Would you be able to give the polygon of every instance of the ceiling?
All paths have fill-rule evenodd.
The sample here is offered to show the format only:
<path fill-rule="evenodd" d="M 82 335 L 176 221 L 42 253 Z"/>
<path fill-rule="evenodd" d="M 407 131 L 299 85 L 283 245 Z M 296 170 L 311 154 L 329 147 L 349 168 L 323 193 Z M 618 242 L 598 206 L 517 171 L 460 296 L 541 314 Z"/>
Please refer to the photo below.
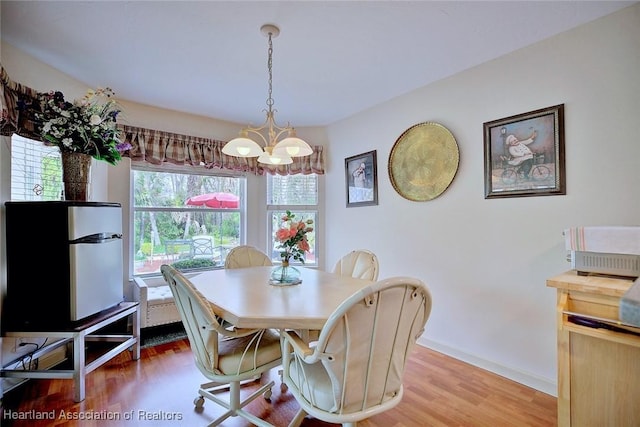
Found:
<path fill-rule="evenodd" d="M 277 122 L 283 126 L 287 120 L 296 126 L 320 126 L 330 124 L 393 98 L 616 11 L 636 2 L 612 1 L 369 1 L 71 1 L 2 1 L 0 5 L 2 40 L 91 87 L 108 86 L 115 90 L 116 98 L 239 123 L 258 125 L 263 122 L 268 92 L 267 39 L 259 30 L 264 23 L 274 23 L 282 32 L 273 41 L 273 96 Z M 58 88 L 33 88 L 42 91 Z M 19 76 L 10 76 L 19 83 Z"/>

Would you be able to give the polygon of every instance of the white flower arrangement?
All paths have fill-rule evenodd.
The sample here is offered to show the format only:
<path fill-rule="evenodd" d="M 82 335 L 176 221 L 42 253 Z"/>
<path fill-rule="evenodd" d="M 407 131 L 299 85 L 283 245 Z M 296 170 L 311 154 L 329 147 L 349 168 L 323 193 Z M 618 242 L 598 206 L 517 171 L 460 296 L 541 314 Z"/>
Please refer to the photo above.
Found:
<path fill-rule="evenodd" d="M 116 125 L 116 119 L 121 110 L 113 98 L 114 92 L 109 88 L 99 88 L 95 90 L 89 89 L 83 98 L 72 103 L 65 101 L 63 93 L 56 91 L 52 91 L 41 95 L 41 113 L 36 114 L 40 127 L 40 133 L 44 141 L 59 147 L 61 151 L 81 153 L 88 154 L 97 159 L 102 160 L 114 165 L 120 160 L 123 152 L 132 147 L 127 143 L 123 143 L 120 138 L 120 133 Z"/>

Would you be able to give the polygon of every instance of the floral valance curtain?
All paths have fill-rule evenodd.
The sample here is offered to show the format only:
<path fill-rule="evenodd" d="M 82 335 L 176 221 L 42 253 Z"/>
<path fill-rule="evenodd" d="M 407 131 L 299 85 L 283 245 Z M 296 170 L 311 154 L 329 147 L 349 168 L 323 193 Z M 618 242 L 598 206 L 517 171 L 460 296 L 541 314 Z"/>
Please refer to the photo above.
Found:
<path fill-rule="evenodd" d="M 9 136 L 16 133 L 22 136 L 36 140 L 41 140 L 40 135 L 36 132 L 35 119 L 35 113 L 41 110 L 37 91 L 28 87 L 15 82 L 10 79 L 4 68 L 0 64 L 0 135 L 4 135 Z"/>
<path fill-rule="evenodd" d="M 257 175 L 262 175 L 266 173 L 285 175 L 318 173 L 316 174 L 324 174 L 324 165 L 323 146 L 312 147 L 314 151 L 311 155 L 299 158 L 294 158 L 294 162 L 289 165 L 274 167 L 263 165 L 257 162 L 257 158 L 241 158 L 226 155 L 222 153 L 222 149 L 226 142 L 212 139 L 179 134 L 130 126 L 120 126 L 124 134 L 123 140 L 133 146 L 128 155 L 132 161 L 147 162 L 158 166 L 165 162 L 177 165 L 203 166 L 207 168 L 216 168 L 253 173 Z"/>

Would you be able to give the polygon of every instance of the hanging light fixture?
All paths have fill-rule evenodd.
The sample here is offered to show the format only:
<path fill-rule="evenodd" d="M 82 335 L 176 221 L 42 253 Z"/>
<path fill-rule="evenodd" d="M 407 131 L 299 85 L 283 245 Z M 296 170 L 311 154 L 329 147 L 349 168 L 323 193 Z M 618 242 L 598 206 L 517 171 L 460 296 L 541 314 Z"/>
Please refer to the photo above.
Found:
<path fill-rule="evenodd" d="M 275 25 L 266 24 L 261 27 L 261 32 L 268 37 L 268 72 L 269 76 L 268 85 L 268 93 L 266 115 L 266 121 L 259 127 L 247 126 L 240 131 L 239 137 L 233 139 L 223 146 L 222 153 L 237 157 L 258 157 L 258 162 L 265 164 L 278 165 L 292 164 L 292 157 L 299 157 L 308 155 L 312 153 L 311 147 L 304 141 L 296 136 L 295 129 L 288 124 L 284 128 L 275 123 L 274 114 L 277 110 L 273 109 L 274 101 L 272 97 L 272 58 L 273 54 L 272 39 L 278 36 L 280 31 Z M 250 137 L 257 136 L 264 145 L 264 149 Z M 277 140 L 286 133 L 287 137 L 279 141 Z M 266 136 L 261 133 L 266 130 Z"/>

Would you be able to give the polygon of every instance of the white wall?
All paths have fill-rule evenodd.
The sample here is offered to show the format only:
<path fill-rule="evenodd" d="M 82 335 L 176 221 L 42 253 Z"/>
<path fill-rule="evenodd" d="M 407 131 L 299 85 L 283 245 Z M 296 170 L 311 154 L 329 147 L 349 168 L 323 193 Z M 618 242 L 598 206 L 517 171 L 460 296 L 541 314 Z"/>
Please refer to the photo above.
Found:
<path fill-rule="evenodd" d="M 561 232 L 572 225 L 639 225 L 640 215 L 638 160 L 640 149 L 635 130 L 640 108 L 640 6 L 636 6 L 411 93 L 323 129 L 298 129 L 299 136 L 328 147 L 324 228 L 321 267 L 331 266 L 345 252 L 360 247 L 375 250 L 381 261 L 381 277 L 407 275 L 421 278 L 430 286 L 434 299 L 433 313 L 421 343 L 555 395 L 556 369 L 554 291 L 545 287 L 545 279 L 568 269 Z M 484 200 L 483 122 L 561 103 L 565 104 L 567 196 L 557 196 Z M 403 200 L 390 185 L 386 164 L 392 145 L 406 128 L 425 121 L 437 121 L 451 130 L 459 144 L 461 156 L 458 173 L 448 191 L 433 201 L 420 203 Z M 125 121 L 132 125 L 222 139 L 234 137 L 240 126 L 122 101 Z M 99 85 L 77 82 L 3 43 L 1 62 L 12 79 L 38 90 L 59 89 L 69 98 L 81 96 L 87 87 Z M 378 151 L 379 206 L 345 208 L 344 158 L 374 149 Z M 129 206 L 127 164 L 99 169 L 99 194 Z M 264 179 L 250 176 L 249 212 L 250 244 L 264 243 Z M 10 161 L 3 139 L 0 192 L 2 202 L 8 199 L 6 173 Z"/>
<path fill-rule="evenodd" d="M 434 298 L 433 311 L 421 343 L 555 395 L 556 371 L 555 289 L 546 288 L 545 279 L 569 269 L 561 230 L 576 225 L 640 225 L 640 143 L 637 124 L 640 111 L 640 4 L 610 16 L 477 67 L 395 99 L 329 127 L 331 172 L 327 175 L 326 209 L 328 260 L 337 260 L 347 248 L 363 247 L 373 250 L 381 260 L 380 277 L 407 275 L 420 278 L 429 285 Z M 484 200 L 483 122 L 565 103 L 566 171 L 567 195 Z M 439 122 L 454 134 L 460 149 L 460 166 L 452 184 L 441 196 L 429 202 L 411 202 L 398 195 L 390 184 L 387 166 L 390 150 L 399 136 L 412 125 L 429 121 Z M 378 163 L 379 206 L 345 208 L 344 158 L 377 149 Z"/>

